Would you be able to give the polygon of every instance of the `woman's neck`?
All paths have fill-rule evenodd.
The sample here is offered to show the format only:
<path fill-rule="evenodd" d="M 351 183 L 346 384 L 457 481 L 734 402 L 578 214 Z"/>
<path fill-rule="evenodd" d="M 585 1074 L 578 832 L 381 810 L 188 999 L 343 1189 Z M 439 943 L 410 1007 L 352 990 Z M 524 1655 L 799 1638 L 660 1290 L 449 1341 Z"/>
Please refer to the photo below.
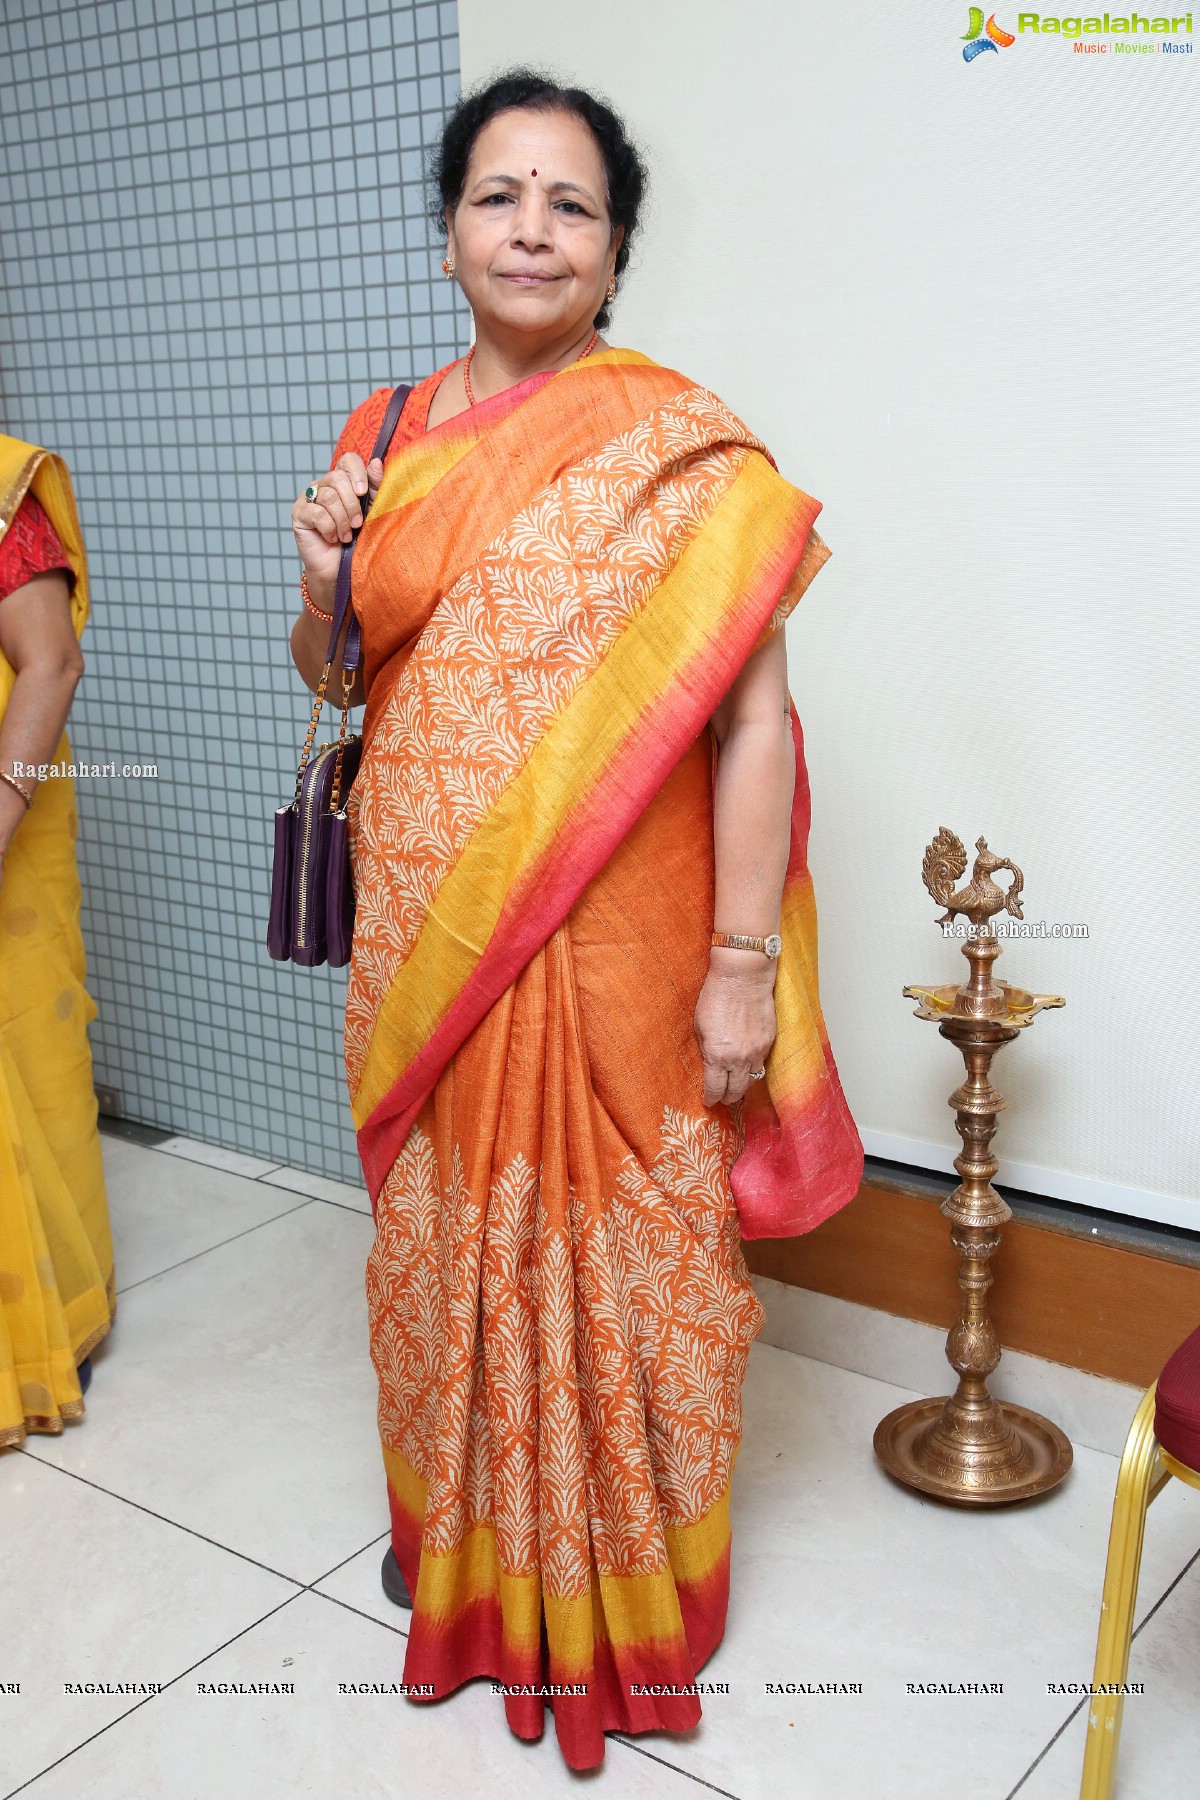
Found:
<path fill-rule="evenodd" d="M 471 357 L 470 372 L 471 389 L 477 401 L 489 398 L 539 373 L 563 368 L 579 358 L 592 340 L 594 327 L 589 320 L 583 327 L 576 327 L 560 337 L 539 339 L 533 346 L 519 337 L 501 338 L 484 331 L 478 333 Z M 603 347 L 603 340 L 597 340 L 597 348 Z"/>

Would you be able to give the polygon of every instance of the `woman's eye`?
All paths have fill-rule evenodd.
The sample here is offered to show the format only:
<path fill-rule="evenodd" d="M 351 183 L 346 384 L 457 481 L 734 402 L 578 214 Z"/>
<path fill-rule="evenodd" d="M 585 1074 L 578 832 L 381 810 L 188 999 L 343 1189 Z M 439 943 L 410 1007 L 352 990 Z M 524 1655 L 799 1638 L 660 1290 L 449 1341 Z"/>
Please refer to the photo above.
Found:
<path fill-rule="evenodd" d="M 572 202 L 564 202 L 562 205 L 563 209 L 582 215 L 584 214 L 584 210 L 578 203 Z"/>

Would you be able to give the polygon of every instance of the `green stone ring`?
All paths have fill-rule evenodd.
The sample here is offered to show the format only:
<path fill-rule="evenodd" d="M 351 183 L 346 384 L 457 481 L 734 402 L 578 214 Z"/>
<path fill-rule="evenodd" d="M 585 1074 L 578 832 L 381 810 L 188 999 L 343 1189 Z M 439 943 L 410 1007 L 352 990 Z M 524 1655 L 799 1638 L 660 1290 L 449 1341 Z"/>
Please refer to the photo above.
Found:
<path fill-rule="evenodd" d="M 306 487 L 304 494 L 305 499 L 311 503 L 316 499 L 318 491 L 318 485 L 314 482 Z"/>

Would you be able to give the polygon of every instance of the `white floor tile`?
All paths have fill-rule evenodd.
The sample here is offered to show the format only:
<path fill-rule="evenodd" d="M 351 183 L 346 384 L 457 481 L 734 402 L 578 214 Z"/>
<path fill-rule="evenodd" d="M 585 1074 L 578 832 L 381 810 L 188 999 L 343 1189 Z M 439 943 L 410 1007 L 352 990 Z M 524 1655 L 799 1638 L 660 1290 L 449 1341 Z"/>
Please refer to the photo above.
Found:
<path fill-rule="evenodd" d="M 726 1638 L 701 1679 L 730 1682 L 730 1695 L 704 1698 L 705 1720 L 688 1740 L 654 1740 L 672 1762 L 748 1800 L 785 1793 L 797 1800 L 849 1800 L 868 1792 L 896 1800 L 1003 1800 L 1064 1718 L 1063 1700 L 1046 1695 L 1046 1684 L 1090 1667 L 1116 1466 L 1114 1458 L 1084 1449 L 1062 1489 L 1038 1503 L 981 1513 L 928 1502 L 894 1484 L 875 1463 L 870 1442 L 876 1421 L 906 1396 L 894 1387 L 759 1344 L 754 1349 L 746 1392 L 745 1437 L 734 1478 L 732 1599 Z M 1147 1610 L 1200 1545 L 1200 1512 L 1168 1489 L 1147 1550 L 1141 1598 Z M 768 1695 L 765 1682 L 862 1682 L 862 1695 Z M 1004 1694 L 908 1694 L 908 1683 L 1003 1682 Z"/>
<path fill-rule="evenodd" d="M 0 1764 L 11 1746 L 20 1779 L 66 1755 L 28 1790 L 41 1800 L 323 1796 L 562 1794 L 570 1782 L 551 1733 L 532 1748 L 510 1738 L 499 1698 L 480 1682 L 432 1709 L 392 1696 L 339 1696 L 337 1680 L 400 1679 L 408 1615 L 384 1599 L 378 1578 L 388 1525 L 363 1281 L 372 1228 L 365 1192 L 240 1158 L 236 1173 L 184 1139 L 170 1155 L 106 1137 L 105 1154 L 124 1293 L 113 1334 L 96 1349 L 86 1422 L 0 1458 L 0 1543 L 21 1545 L 19 1578 L 0 1583 L 0 1681 L 21 1679 L 21 1696 L 0 1695 Z M 905 1396 L 946 1391 L 942 1332 L 766 1282 L 770 1333 L 806 1355 L 756 1344 L 745 1394 L 745 1437 L 734 1480 L 734 1564 L 728 1634 L 701 1679 L 730 1682 L 730 1695 L 707 1695 L 697 1730 L 611 1743 L 601 1780 L 608 1795 L 702 1795 L 702 1783 L 741 1799 L 1005 1800 L 1071 1709 L 1046 1683 L 1090 1678 L 1116 1463 L 1137 1391 L 1007 1354 L 995 1389 L 1048 1411 L 1076 1441 L 1076 1466 L 1059 1492 L 1031 1505 L 980 1514 L 927 1502 L 891 1483 L 871 1453 L 874 1424 Z M 1191 1795 L 1200 1727 L 1200 1563 L 1155 1613 L 1133 1653 L 1147 1668 L 1148 1695 L 1127 1703 L 1118 1797 Z M 1143 1619 L 1200 1545 L 1200 1497 L 1174 1482 L 1153 1506 L 1138 1607 Z M 63 1696 L 62 1647 L 84 1664 L 79 1680 L 167 1680 L 207 1653 L 213 1662 L 123 1718 L 129 1696 Z M 1021 1789 L 1020 1800 L 1075 1800 L 1081 1719 L 1050 1749 Z M 294 1679 L 295 1696 L 198 1696 L 196 1679 Z M 862 1682 L 862 1695 L 767 1695 L 765 1682 Z M 907 1682 L 1003 1682 L 1003 1695 L 909 1695 Z M 319 1587 L 212 1654 L 291 1590 L 267 1569 Z M 163 1516 L 158 1520 L 68 1476 L 68 1469 Z M 13 1674 L 9 1649 L 21 1629 L 23 1662 Z"/>
<path fill-rule="evenodd" d="M 240 1175 L 162 1155 L 158 1150 L 106 1135 L 101 1136 L 105 1175 L 114 1240 L 117 1293 L 286 1212 L 301 1202 Z"/>
<path fill-rule="evenodd" d="M 366 1189 L 300 1170 L 284 1166 L 263 1177 L 263 1183 L 316 1199 L 332 1202 L 371 1214 L 371 1203 Z"/>
<path fill-rule="evenodd" d="M 258 1179 L 281 1166 L 276 1160 L 258 1158 L 215 1144 L 209 1144 L 186 1137 L 177 1136 L 164 1140 L 154 1147 L 159 1151 L 189 1161 L 241 1175 L 249 1179 Z"/>
<path fill-rule="evenodd" d="M 340 1601 L 394 1629 L 407 1636 L 411 1613 L 390 1601 L 383 1592 L 381 1581 L 381 1563 L 390 1543 L 390 1532 L 385 1532 L 379 1539 L 327 1576 L 314 1584 L 316 1591 Z"/>
<path fill-rule="evenodd" d="M 1200 1774 L 1200 1567 L 1195 1564 L 1132 1644 L 1128 1680 L 1145 1684 L 1145 1694 L 1126 1696 L 1116 1767 L 1115 1800 L 1194 1800 Z M 1078 1800 L 1088 1715 L 1087 1703 L 1019 1789 L 1020 1800 Z M 1148 1544 L 1157 1522 L 1155 1516 L 1163 1495 L 1152 1506 L 1147 1526 Z M 1090 1659 L 1078 1679 L 1090 1681 L 1092 1670 Z M 1200 1494 L 1193 1494 L 1193 1502 L 1200 1511 Z"/>
<path fill-rule="evenodd" d="M 534 1744 L 518 1741 L 505 1724 L 502 1699 L 478 1680 L 439 1703 L 423 1705 L 392 1694 L 339 1694 L 338 1683 L 401 1680 L 405 1640 L 312 1592 L 300 1597 L 33 1784 L 29 1800 L 131 1800 L 131 1796 L 168 1800 L 288 1800 L 301 1794 L 308 1800 L 532 1800 L 563 1796 L 572 1786 L 548 1717 L 543 1738 Z M 700 1800 L 705 1791 L 677 1772 L 611 1739 L 596 1789 L 615 1800 Z M 197 1694 L 197 1681 L 286 1682 L 294 1681 L 295 1694 Z"/>
<path fill-rule="evenodd" d="M 0 1792 L 8 1793 L 138 1704 L 138 1694 L 65 1694 L 64 1683 L 166 1683 L 297 1591 L 291 1584 L 25 1454 L 7 1451 L 0 1458 L 0 1506 L 5 1554 L 0 1601 L 0 1682 L 20 1682 L 20 1693 L 0 1696 Z M 147 1791 L 128 1785 L 128 1795 Z"/>
<path fill-rule="evenodd" d="M 349 1210 L 308 1202 L 286 1215 L 135 1288 L 123 1297 L 115 1328 L 96 1353 L 86 1421 L 57 1438 L 30 1438 L 30 1453 L 82 1474 L 297 1580 L 312 1581 L 388 1528 L 386 1493 L 376 1427 L 377 1386 L 369 1354 L 363 1271 L 372 1237 L 371 1221 Z"/>
<path fill-rule="evenodd" d="M 945 1358 L 945 1330 L 758 1276 L 754 1281 L 768 1315 L 761 1342 L 900 1385 L 928 1398 L 951 1392 L 956 1380 Z M 1143 1390 L 1016 1351 L 1006 1350 L 989 1386 L 997 1398 L 1028 1406 L 1047 1415 L 1077 1444 L 1119 1456 Z"/>

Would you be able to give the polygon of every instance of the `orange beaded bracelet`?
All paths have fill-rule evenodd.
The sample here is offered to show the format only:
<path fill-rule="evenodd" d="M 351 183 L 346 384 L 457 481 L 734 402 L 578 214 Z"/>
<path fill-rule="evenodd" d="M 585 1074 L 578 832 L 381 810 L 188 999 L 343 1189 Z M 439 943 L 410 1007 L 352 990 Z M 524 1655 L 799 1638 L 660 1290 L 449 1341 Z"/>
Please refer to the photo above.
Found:
<path fill-rule="evenodd" d="M 302 572 L 300 584 L 302 601 L 306 609 L 322 623 L 328 624 L 332 623 L 334 613 L 324 611 L 318 607 L 312 599 L 309 592 L 307 570 Z"/>

